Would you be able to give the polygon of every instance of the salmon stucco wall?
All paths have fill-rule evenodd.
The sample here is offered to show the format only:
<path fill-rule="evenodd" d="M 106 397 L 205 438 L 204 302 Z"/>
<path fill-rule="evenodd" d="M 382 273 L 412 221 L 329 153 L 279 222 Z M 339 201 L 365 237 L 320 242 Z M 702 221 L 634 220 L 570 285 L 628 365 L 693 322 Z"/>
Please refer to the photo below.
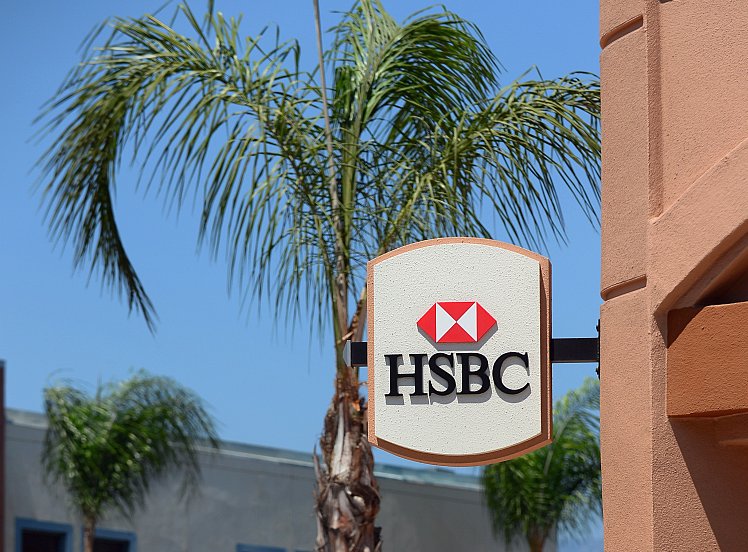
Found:
<path fill-rule="evenodd" d="M 741 390 L 747 389 L 748 281 L 748 30 L 748 4 L 743 0 L 602 0 L 600 25 L 603 144 L 601 314 L 601 440 L 603 467 L 605 549 L 613 551 L 741 551 L 748 550 L 748 403 Z"/>

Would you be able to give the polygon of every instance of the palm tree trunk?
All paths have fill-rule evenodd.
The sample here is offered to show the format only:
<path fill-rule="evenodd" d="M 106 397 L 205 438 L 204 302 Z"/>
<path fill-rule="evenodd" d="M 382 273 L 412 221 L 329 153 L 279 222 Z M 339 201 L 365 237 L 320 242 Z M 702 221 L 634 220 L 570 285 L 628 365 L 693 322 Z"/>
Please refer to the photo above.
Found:
<path fill-rule="evenodd" d="M 95 526 L 95 519 L 91 517 L 86 516 L 84 519 L 83 538 L 83 552 L 94 552 Z"/>
<path fill-rule="evenodd" d="M 528 536 L 528 542 L 531 552 L 542 552 L 544 548 L 545 537 L 541 535 L 537 534 L 532 534 Z"/>
<path fill-rule="evenodd" d="M 317 529 L 316 552 L 381 552 L 380 528 L 374 525 L 380 502 L 379 489 L 373 473 L 373 457 L 366 433 L 366 407 L 363 399 L 359 397 L 357 379 L 352 369 L 339 370 L 336 379 L 336 391 L 325 418 L 324 432 L 320 440 L 324 463 L 322 467 L 315 453 L 315 466 L 317 478 L 316 501 Z"/>

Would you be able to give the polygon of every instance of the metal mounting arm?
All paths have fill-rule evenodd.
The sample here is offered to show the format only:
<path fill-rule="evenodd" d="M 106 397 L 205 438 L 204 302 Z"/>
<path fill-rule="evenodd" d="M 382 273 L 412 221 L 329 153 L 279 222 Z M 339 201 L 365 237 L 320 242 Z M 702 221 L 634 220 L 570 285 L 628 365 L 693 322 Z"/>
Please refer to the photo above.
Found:
<path fill-rule="evenodd" d="M 592 363 L 599 362 L 599 338 L 553 338 L 551 342 L 551 349 L 550 354 L 552 363 Z M 347 366 L 365 366 L 367 362 L 367 342 L 357 342 L 347 341 L 344 347 L 344 358 Z"/>
<path fill-rule="evenodd" d="M 599 379 L 600 375 L 600 325 L 598 320 L 597 328 L 598 336 L 594 338 L 551 338 L 550 350 L 551 363 L 555 364 L 566 363 L 599 363 L 596 372 Z M 343 352 L 345 362 L 347 366 L 356 367 L 367 365 L 367 342 L 354 342 L 347 340 Z"/>

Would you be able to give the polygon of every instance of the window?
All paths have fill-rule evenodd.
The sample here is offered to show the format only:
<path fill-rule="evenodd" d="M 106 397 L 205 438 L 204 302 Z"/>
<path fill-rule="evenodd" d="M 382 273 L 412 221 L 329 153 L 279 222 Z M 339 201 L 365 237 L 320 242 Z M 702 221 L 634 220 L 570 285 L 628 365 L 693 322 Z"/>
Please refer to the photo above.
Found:
<path fill-rule="evenodd" d="M 65 540 L 66 535 L 63 533 L 55 533 L 30 529 L 24 529 L 22 533 L 22 544 L 21 548 L 23 552 L 56 552 L 64 550 Z"/>
<path fill-rule="evenodd" d="M 127 541 L 99 538 L 95 538 L 94 545 L 94 552 L 130 552 L 130 543 Z"/>
<path fill-rule="evenodd" d="M 132 533 L 97 528 L 94 543 L 94 552 L 136 552 L 136 536 Z"/>
<path fill-rule="evenodd" d="M 16 520 L 16 552 L 71 552 L 72 530 L 71 525 L 18 518 Z"/>

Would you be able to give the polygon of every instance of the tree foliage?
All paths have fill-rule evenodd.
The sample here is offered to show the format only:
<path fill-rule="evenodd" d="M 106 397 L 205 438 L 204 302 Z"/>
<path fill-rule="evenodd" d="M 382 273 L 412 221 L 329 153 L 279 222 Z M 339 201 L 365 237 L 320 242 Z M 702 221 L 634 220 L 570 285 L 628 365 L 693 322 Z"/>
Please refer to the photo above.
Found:
<path fill-rule="evenodd" d="M 328 176 L 318 72 L 299 69 L 299 44 L 261 35 L 243 37 L 239 19 L 210 11 L 202 23 L 187 4 L 179 7 L 184 34 L 155 16 L 112 20 L 103 42 L 71 74 L 49 106 L 43 121 L 56 139 L 44 157 L 45 181 L 43 188 L 50 230 L 56 239 L 73 242 L 75 263 L 95 271 L 152 325 L 155 309 L 127 254 L 116 223 L 113 198 L 127 146 L 131 146 L 145 182 L 179 210 L 192 197 L 202 205 L 200 237 L 216 253 L 225 252 L 234 281 L 253 297 L 269 294 L 270 303 L 297 313 L 310 308 L 324 324 L 329 301 L 347 301 L 331 291 L 342 277 L 354 298 L 362 291 L 364 262 L 380 253 L 417 240 L 448 235 L 490 236 L 482 218 L 493 211 L 514 241 L 537 247 L 549 236 L 563 238 L 564 228 L 557 185 L 566 185 L 590 219 L 596 219 L 599 169 L 599 88 L 596 81 L 579 74 L 552 80 L 526 80 L 500 87 L 498 63 L 475 26 L 447 11 L 423 11 L 398 24 L 376 0 L 356 3 L 332 31 L 334 39 L 325 56 L 334 79 L 330 93 L 335 173 Z"/>
<path fill-rule="evenodd" d="M 550 80 L 539 77 L 500 85 L 499 64 L 476 26 L 445 9 L 427 9 L 397 23 L 378 0 L 359 0 L 334 26 L 320 65 L 332 77 L 330 90 L 321 90 L 321 71 L 301 68 L 299 45 L 266 31 L 246 37 L 239 18 L 227 18 L 210 3 L 202 20 L 184 3 L 171 22 L 152 15 L 131 19 L 116 18 L 92 36 L 83 59 L 52 99 L 42 119 L 54 141 L 42 158 L 42 191 L 50 232 L 57 241 L 72 243 L 75 264 L 99 276 L 153 327 L 156 311 L 126 250 L 116 222 L 114 203 L 122 163 L 131 161 L 141 168 L 141 180 L 178 212 L 193 200 L 200 208 L 199 237 L 214 255 L 226 255 L 230 278 L 244 298 L 267 301 L 276 311 L 276 320 L 294 320 L 302 313 L 320 328 L 330 323 L 336 355 L 335 390 L 320 443 L 325 464 L 318 469 L 318 550 L 379 550 L 381 543 L 373 525 L 380 504 L 366 432 L 366 403 L 359 393 L 358 371 L 345 366 L 341 349 L 346 339 L 361 340 L 366 318 L 365 264 L 371 258 L 402 245 L 428 238 L 459 235 L 491 237 L 486 217 L 495 216 L 513 241 L 534 247 L 565 236 L 559 188 L 566 187 L 585 215 L 595 223 L 599 198 L 599 84 L 593 77 L 580 73 Z"/>
<path fill-rule="evenodd" d="M 553 441 L 550 445 L 518 458 L 488 467 L 484 470 L 483 479 L 486 499 L 490 510 L 494 529 L 509 542 L 518 536 L 526 538 L 533 552 L 540 551 L 548 538 L 555 538 L 560 531 L 581 538 L 588 530 L 590 521 L 601 514 L 602 500 L 599 436 L 599 384 L 596 379 L 587 378 L 579 389 L 571 391 L 556 403 L 554 411 Z"/>
<path fill-rule="evenodd" d="M 128 516 L 142 505 L 153 482 L 173 472 L 181 474 L 185 493 L 199 481 L 200 469 L 198 454 L 201 446 L 216 447 L 218 443 L 213 421 L 202 402 L 195 394 L 168 378 L 153 376 L 141 371 L 125 381 L 100 387 L 93 396 L 75 387 L 65 384 L 46 388 L 44 392 L 45 410 L 48 422 L 42 457 L 45 470 L 50 480 L 64 485 L 72 503 L 84 519 L 99 520 L 104 513 L 113 508 Z"/>

